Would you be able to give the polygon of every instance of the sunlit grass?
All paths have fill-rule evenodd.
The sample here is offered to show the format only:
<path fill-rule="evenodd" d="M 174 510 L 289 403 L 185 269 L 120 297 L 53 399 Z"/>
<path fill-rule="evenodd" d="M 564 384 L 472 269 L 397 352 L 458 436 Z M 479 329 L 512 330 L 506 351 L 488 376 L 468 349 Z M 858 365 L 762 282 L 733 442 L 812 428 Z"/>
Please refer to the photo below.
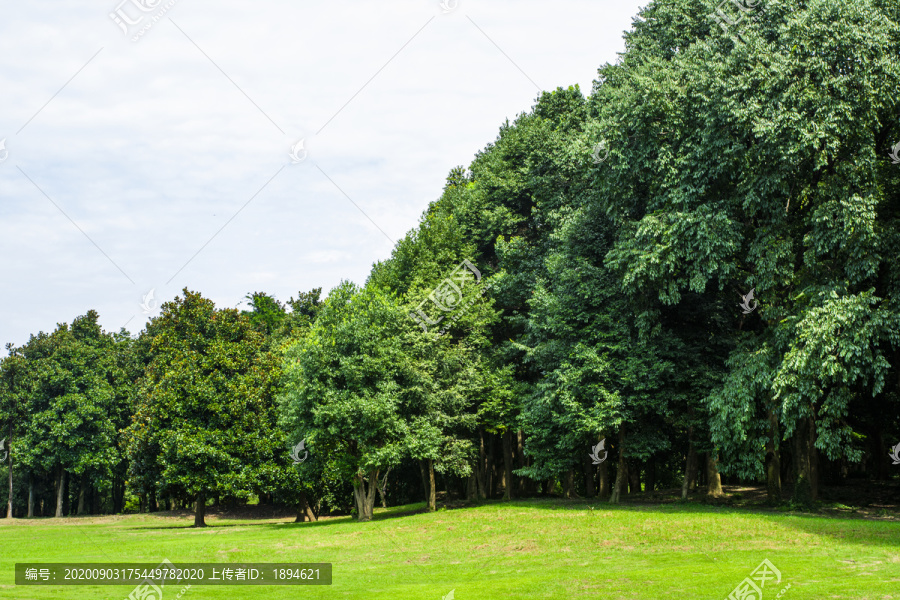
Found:
<path fill-rule="evenodd" d="M 345 517 L 295 525 L 291 519 L 245 520 L 208 520 L 210 528 L 192 529 L 190 517 L 165 514 L 2 521 L 0 598 L 19 599 L 77 598 L 124 599 L 134 586 L 25 587 L 13 585 L 15 562 L 161 562 L 165 557 L 174 562 L 333 562 L 334 584 L 326 587 L 226 586 L 194 586 L 182 597 L 188 600 L 210 598 L 322 599 L 332 598 L 440 600 L 453 589 L 456 600 L 479 600 L 531 598 L 677 599 L 723 599 L 767 557 L 782 573 L 782 584 L 765 589 L 768 600 L 790 584 L 782 599 L 900 600 L 900 523 L 686 505 L 612 507 L 595 501 L 526 500 L 512 503 L 493 502 L 470 508 L 421 513 L 422 504 L 377 511 L 375 521 L 363 525 Z M 179 589 L 167 590 L 163 600 L 174 599 Z"/>

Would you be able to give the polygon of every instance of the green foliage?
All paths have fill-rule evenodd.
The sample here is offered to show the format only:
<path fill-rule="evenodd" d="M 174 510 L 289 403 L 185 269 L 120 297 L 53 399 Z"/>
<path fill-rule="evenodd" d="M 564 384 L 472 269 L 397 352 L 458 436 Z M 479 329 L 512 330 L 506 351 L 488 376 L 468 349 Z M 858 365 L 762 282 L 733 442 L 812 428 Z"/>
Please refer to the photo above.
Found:
<path fill-rule="evenodd" d="M 155 489 L 162 495 L 180 499 L 217 495 L 235 498 L 247 498 L 255 491 L 275 484 L 280 478 L 273 474 L 284 450 L 284 436 L 274 430 L 275 416 L 272 389 L 278 374 L 274 359 L 264 351 L 265 341 L 247 319 L 234 310 L 217 310 L 211 301 L 185 289 L 184 296 L 163 304 L 161 314 L 147 327 L 149 362 L 134 391 L 136 408 L 132 423 L 126 433 L 126 443 L 135 480 Z"/>

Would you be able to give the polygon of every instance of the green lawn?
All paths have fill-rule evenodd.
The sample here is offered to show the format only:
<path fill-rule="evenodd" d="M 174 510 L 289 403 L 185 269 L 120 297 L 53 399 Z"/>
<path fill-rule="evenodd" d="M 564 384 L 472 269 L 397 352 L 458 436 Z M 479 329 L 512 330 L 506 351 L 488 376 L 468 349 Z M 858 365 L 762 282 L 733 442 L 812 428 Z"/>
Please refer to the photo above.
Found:
<path fill-rule="evenodd" d="M 442 600 L 452 589 L 456 600 L 564 598 L 722 600 L 766 558 L 782 572 L 782 584 L 766 586 L 764 600 L 771 600 L 789 584 L 782 600 L 823 599 L 881 600 L 900 599 L 900 522 L 762 512 L 681 504 L 658 506 L 592 504 L 593 510 L 583 501 L 528 500 L 509 503 L 491 502 L 478 507 L 413 514 L 422 504 L 377 511 L 375 521 L 361 525 L 347 518 L 326 519 L 317 523 L 294 524 L 288 520 L 209 520 L 210 528 L 193 530 L 190 518 L 155 515 L 0 521 L 0 599 L 39 599 L 58 598 L 124 599 L 134 586 L 89 586 L 54 587 L 14 586 L 14 562 L 161 562 L 165 557 L 174 562 L 333 562 L 334 583 L 330 586 L 194 586 L 182 596 L 187 600 L 213 598 L 320 599 L 324 598 Z M 163 599 L 174 600 L 179 590 L 169 587 Z"/>

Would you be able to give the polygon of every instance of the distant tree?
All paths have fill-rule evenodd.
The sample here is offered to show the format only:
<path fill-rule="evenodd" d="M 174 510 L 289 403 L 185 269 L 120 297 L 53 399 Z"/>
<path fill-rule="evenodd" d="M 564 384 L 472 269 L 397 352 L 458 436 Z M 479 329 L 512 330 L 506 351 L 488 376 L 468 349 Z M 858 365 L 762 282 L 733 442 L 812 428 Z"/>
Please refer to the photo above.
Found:
<path fill-rule="evenodd" d="M 283 304 L 276 299 L 275 297 L 262 292 L 255 292 L 244 297 L 249 301 L 251 308 L 249 311 L 242 311 L 241 314 L 247 317 L 253 326 L 267 337 L 271 337 L 278 332 L 286 316 L 287 312 Z"/>
<path fill-rule="evenodd" d="M 23 361 L 24 392 L 20 395 L 31 417 L 20 441 L 20 462 L 30 470 L 55 474 L 57 492 L 56 517 L 62 517 L 67 475 L 75 476 L 78 492 L 77 513 L 82 514 L 88 511 L 87 498 L 97 486 L 108 489 L 106 485 L 121 462 L 117 444 L 118 436 L 117 429 L 128 410 L 126 386 L 117 337 L 101 331 L 96 311 L 89 311 L 86 315 L 76 318 L 70 326 L 61 323 L 51 335 L 41 333 L 32 337 L 19 351 Z"/>

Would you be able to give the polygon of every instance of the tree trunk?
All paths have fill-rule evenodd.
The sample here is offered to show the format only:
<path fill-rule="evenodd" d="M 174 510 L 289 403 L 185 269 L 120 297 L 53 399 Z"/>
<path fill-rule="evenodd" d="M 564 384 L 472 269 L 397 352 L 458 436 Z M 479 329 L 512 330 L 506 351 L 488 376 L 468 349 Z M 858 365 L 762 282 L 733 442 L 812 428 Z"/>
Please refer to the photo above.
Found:
<path fill-rule="evenodd" d="M 810 473 L 811 495 L 813 501 L 818 501 L 819 474 L 819 468 L 818 451 L 815 446 L 816 438 L 816 428 L 814 418 L 810 417 L 808 420 L 809 431 L 808 436 L 810 468 Z"/>
<path fill-rule="evenodd" d="M 8 478 L 9 488 L 7 519 L 13 519 L 13 501 L 14 497 L 13 482 L 13 461 L 11 449 L 11 425 L 10 427 L 10 446 L 8 450 L 9 458 Z"/>
<path fill-rule="evenodd" d="M 773 411 L 769 410 L 768 416 L 769 422 L 769 436 L 766 441 L 766 455 L 765 462 L 767 486 L 767 502 L 772 505 L 780 503 L 782 494 L 780 450 L 780 434 L 777 419 Z"/>
<path fill-rule="evenodd" d="M 424 459 L 418 461 L 425 500 L 427 505 L 430 495 L 429 486 L 429 481 L 426 472 L 425 463 Z"/>
<path fill-rule="evenodd" d="M 380 495 L 382 508 L 387 508 L 386 495 L 386 486 L 390 469 L 388 468 L 385 473 L 384 477 L 379 483 L 378 487 L 378 491 Z"/>
<path fill-rule="evenodd" d="M 629 483 L 630 493 L 632 494 L 641 492 L 640 473 L 639 465 L 635 459 L 629 469 Z"/>
<path fill-rule="evenodd" d="M 551 477 L 546 480 L 545 486 L 545 494 L 550 494 L 554 493 L 556 484 L 556 477 Z"/>
<path fill-rule="evenodd" d="M 890 479 L 889 458 L 889 453 L 884 451 L 885 446 L 882 429 L 880 425 L 875 425 L 872 430 L 872 437 L 874 445 L 872 454 L 875 462 L 875 475 L 877 480 L 886 480 Z"/>
<path fill-rule="evenodd" d="M 646 477 L 645 490 L 651 494 L 655 489 L 656 477 L 656 461 L 652 456 L 647 460 Z"/>
<path fill-rule="evenodd" d="M 526 464 L 524 452 L 524 432 L 520 429 L 518 429 L 516 435 L 516 460 L 517 468 L 520 469 L 524 468 Z M 517 483 L 516 492 L 518 497 L 523 497 L 526 493 L 526 477 L 519 476 L 517 478 Z"/>
<path fill-rule="evenodd" d="M 205 492 L 200 492 L 197 496 L 195 503 L 195 512 L 194 527 L 205 527 L 206 525 L 205 521 L 206 505 L 206 497 Z"/>
<path fill-rule="evenodd" d="M 28 502 L 27 515 L 28 519 L 34 517 L 34 487 L 33 476 L 29 474 Z"/>
<path fill-rule="evenodd" d="M 504 500 L 510 500 L 515 498 L 515 484 L 513 478 L 513 454 L 512 431 L 507 429 L 502 438 L 504 469 L 504 478 L 505 482 L 504 489 Z"/>
<path fill-rule="evenodd" d="M 495 497 L 497 478 L 495 472 L 495 463 L 494 459 L 495 455 L 494 445 L 494 434 L 487 433 L 487 460 L 486 471 L 487 497 L 491 498 Z"/>
<path fill-rule="evenodd" d="M 574 479 L 575 481 L 575 473 L 574 469 L 569 469 L 565 474 L 563 479 L 564 485 L 564 498 L 568 499 L 577 498 L 578 496 L 575 490 Z"/>
<path fill-rule="evenodd" d="M 696 483 L 696 454 L 692 437 L 693 427 L 689 427 L 689 448 L 686 461 L 685 471 L 685 475 L 682 487 L 682 499 L 686 499 L 688 495 L 688 492 L 693 490 Z"/>
<path fill-rule="evenodd" d="M 116 475 L 113 480 L 111 490 L 112 510 L 113 514 L 118 514 L 121 510 L 121 506 L 119 500 L 118 490 L 120 482 L 118 475 Z"/>
<path fill-rule="evenodd" d="M 613 491 L 610 499 L 610 503 L 619 503 L 623 492 L 627 485 L 628 470 L 627 463 L 625 456 L 625 437 L 624 428 L 620 428 L 619 433 L 619 446 L 618 450 L 619 456 L 616 478 Z"/>
<path fill-rule="evenodd" d="M 307 497 L 305 492 L 300 492 L 295 522 L 303 522 L 307 519 L 313 521 L 317 520 L 310 508 Z"/>
<path fill-rule="evenodd" d="M 79 479 L 78 490 L 78 501 L 76 513 L 79 516 L 83 516 L 85 513 L 86 488 L 87 482 L 87 473 L 82 473 Z"/>
<path fill-rule="evenodd" d="M 475 470 L 475 474 L 477 487 L 477 496 L 479 500 L 483 500 L 487 497 L 486 484 L 486 477 L 485 473 L 486 467 L 486 456 L 484 440 L 484 434 L 483 430 L 479 428 L 479 456 L 477 466 Z"/>
<path fill-rule="evenodd" d="M 608 469 L 608 465 L 607 461 L 603 461 L 599 466 L 599 490 L 598 495 L 600 499 L 608 499 L 610 492 L 610 486 Z"/>
<path fill-rule="evenodd" d="M 708 452 L 706 455 L 707 491 L 709 496 L 714 497 L 720 497 L 724 495 L 721 482 L 720 474 L 717 467 L 717 454 L 713 452 Z"/>
<path fill-rule="evenodd" d="M 595 496 L 595 486 L 596 470 L 594 466 L 589 454 L 583 453 L 583 463 L 586 497 L 591 498 Z"/>
<path fill-rule="evenodd" d="M 376 496 L 378 473 L 377 469 L 368 472 L 368 484 L 367 486 L 365 474 L 358 472 L 353 478 L 354 494 L 357 511 L 357 518 L 359 522 L 367 522 L 372 520 Z"/>
<path fill-rule="evenodd" d="M 435 481 L 433 467 L 433 461 L 427 459 L 419 461 L 420 470 L 421 474 L 426 502 L 426 511 L 431 512 L 436 510 L 436 494 Z"/>
<path fill-rule="evenodd" d="M 57 497 L 55 518 L 63 518 L 63 507 L 65 495 L 66 473 L 62 466 L 60 465 L 57 486 Z"/>
<path fill-rule="evenodd" d="M 427 501 L 427 511 L 432 512 L 436 510 L 436 485 L 433 459 L 426 459 L 426 474 L 428 478 L 429 490 Z"/>
<path fill-rule="evenodd" d="M 794 435 L 794 459 L 796 473 L 794 491 L 794 501 L 805 506 L 811 506 L 817 499 L 817 463 L 815 453 L 815 436 L 814 423 L 812 417 L 807 417 L 798 423 Z"/>

